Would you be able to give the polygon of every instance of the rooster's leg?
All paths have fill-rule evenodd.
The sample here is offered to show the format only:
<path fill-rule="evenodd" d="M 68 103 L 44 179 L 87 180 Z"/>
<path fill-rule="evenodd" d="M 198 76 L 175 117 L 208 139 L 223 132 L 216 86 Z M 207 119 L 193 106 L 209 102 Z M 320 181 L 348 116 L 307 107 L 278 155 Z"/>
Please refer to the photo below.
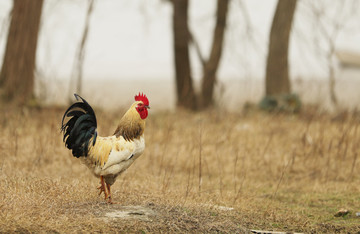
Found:
<path fill-rule="evenodd" d="M 108 193 L 108 203 L 113 204 L 111 194 L 111 190 L 110 189 L 111 185 L 107 184 L 106 185 Z"/>
<path fill-rule="evenodd" d="M 100 176 L 100 183 L 101 185 L 97 188 L 100 190 L 99 194 L 100 196 L 102 192 L 104 192 L 105 198 L 106 199 L 108 198 L 108 194 L 106 190 L 105 183 L 103 176 Z"/>

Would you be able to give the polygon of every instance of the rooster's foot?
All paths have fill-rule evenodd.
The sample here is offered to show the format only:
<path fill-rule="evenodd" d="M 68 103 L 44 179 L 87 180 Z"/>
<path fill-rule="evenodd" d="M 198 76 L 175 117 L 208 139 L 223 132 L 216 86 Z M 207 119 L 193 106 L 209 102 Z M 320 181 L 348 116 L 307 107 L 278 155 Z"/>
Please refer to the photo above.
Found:
<path fill-rule="evenodd" d="M 100 190 L 99 195 L 100 197 L 101 193 L 105 192 L 104 193 L 105 197 L 106 200 L 109 196 L 109 195 L 106 190 L 105 183 L 105 182 L 102 176 L 100 178 L 100 183 L 101 185 L 96 189 L 99 189 Z"/>

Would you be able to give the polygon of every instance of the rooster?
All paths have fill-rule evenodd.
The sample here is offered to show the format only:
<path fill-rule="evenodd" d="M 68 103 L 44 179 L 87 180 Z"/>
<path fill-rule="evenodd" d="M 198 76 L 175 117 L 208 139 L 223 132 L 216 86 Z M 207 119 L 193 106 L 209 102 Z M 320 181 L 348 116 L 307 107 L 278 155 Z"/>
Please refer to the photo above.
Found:
<path fill-rule="evenodd" d="M 105 200 L 113 204 L 110 187 L 115 183 L 117 177 L 122 173 L 144 152 L 145 146 L 144 132 L 145 126 L 145 121 L 148 115 L 149 103 L 148 98 L 143 94 L 139 94 L 135 96 L 135 101 L 121 119 L 113 135 L 108 137 L 104 137 L 98 136 L 97 129 L 97 121 L 94 111 L 87 101 L 78 95 L 74 94 L 77 101 L 66 110 L 62 120 L 61 130 L 64 135 L 63 140 L 67 148 L 71 150 L 74 157 L 82 159 L 85 165 L 92 171 L 95 176 L 100 178 L 99 196 L 103 192 L 105 196 Z M 67 118 L 66 122 L 63 121 Z"/>

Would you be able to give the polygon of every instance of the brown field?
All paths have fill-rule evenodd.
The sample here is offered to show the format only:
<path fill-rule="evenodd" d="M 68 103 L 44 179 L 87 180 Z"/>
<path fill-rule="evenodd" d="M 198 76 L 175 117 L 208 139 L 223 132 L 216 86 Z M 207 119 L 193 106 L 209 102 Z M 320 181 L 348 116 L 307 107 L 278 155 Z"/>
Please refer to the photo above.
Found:
<path fill-rule="evenodd" d="M 360 141 L 359 114 L 346 113 L 335 116 L 308 110 L 298 115 L 271 114 L 250 110 L 239 113 L 213 112 L 194 114 L 183 112 L 150 114 L 145 132 L 147 144 L 145 152 L 117 181 L 112 188 L 114 200 L 120 205 L 107 205 L 96 189 L 99 182 L 63 145 L 59 127 L 64 108 L 54 109 L 3 110 L 0 119 L 0 232 L 173 232 L 216 232 L 243 233 L 250 229 L 326 233 L 330 232 L 353 233 L 360 231 L 360 217 L 356 217 L 356 212 L 360 212 L 360 164 L 358 159 Z M 109 113 L 96 108 L 100 135 L 111 135 L 124 110 Z M 132 218 L 108 218 L 108 213 L 123 210 L 127 207 L 142 207 L 154 212 L 148 218 L 135 212 Z M 349 209 L 350 213 L 343 217 L 333 217 L 340 208 Z"/>

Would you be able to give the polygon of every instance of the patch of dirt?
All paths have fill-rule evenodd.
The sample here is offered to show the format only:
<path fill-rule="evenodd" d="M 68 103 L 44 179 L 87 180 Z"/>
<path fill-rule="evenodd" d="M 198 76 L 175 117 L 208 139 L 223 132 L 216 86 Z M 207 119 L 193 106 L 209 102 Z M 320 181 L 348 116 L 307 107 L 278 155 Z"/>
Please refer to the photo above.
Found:
<path fill-rule="evenodd" d="M 144 221 L 151 221 L 157 214 L 155 211 L 147 207 L 139 206 L 125 206 L 115 205 L 115 204 L 110 207 L 113 208 L 103 213 L 103 218 L 108 219 L 136 219 Z"/>
<path fill-rule="evenodd" d="M 144 206 L 138 205 L 130 206 L 126 206 L 119 204 L 109 204 L 104 202 L 96 204 L 89 202 L 91 203 L 78 203 L 76 204 L 72 203 L 68 205 L 67 211 L 74 211 L 78 214 L 85 214 L 90 212 L 91 213 L 98 218 L 101 218 L 105 220 L 112 221 L 118 220 L 119 221 L 132 219 L 130 220 L 150 221 L 159 216 L 158 212 L 154 210 L 152 206 Z"/>

